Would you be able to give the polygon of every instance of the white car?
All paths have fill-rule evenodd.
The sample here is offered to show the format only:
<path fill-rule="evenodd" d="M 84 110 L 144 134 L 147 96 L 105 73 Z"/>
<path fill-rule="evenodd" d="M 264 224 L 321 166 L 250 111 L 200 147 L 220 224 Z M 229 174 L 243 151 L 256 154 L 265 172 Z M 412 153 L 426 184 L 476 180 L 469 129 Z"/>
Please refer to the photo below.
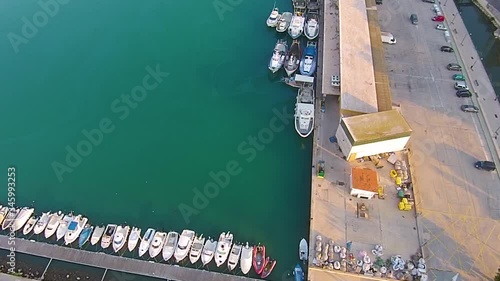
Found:
<path fill-rule="evenodd" d="M 447 31 L 447 27 L 443 24 L 438 24 L 437 26 L 436 24 L 436 29 L 438 30 Z"/>

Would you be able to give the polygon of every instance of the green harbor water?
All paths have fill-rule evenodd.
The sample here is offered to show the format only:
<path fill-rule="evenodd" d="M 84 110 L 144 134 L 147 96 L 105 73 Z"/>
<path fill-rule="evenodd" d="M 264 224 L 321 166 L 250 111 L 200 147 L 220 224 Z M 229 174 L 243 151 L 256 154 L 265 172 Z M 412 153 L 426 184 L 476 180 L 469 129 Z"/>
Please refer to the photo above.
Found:
<path fill-rule="evenodd" d="M 234 233 L 236 242 L 265 243 L 269 255 L 279 262 L 269 279 L 280 280 L 290 272 L 298 260 L 298 241 L 308 236 L 309 220 L 312 138 L 302 139 L 295 132 L 292 120 L 296 91 L 270 76 L 267 65 L 278 35 L 264 23 L 275 1 L 172 1 L 164 0 L 134 1 L 102 0 L 80 1 L 58 0 L 57 5 L 44 7 L 34 0 L 0 1 L 0 41 L 2 100 L 0 104 L 0 157 L 3 168 L 4 191 L 0 195 L 3 206 L 9 200 L 7 189 L 7 168 L 16 167 L 15 203 L 19 206 L 33 205 L 38 213 L 49 210 L 81 213 L 89 217 L 92 224 L 123 223 L 167 231 L 189 229 L 216 238 L 223 230 Z M 292 10 L 291 0 L 281 0 L 276 3 L 282 10 Z"/>

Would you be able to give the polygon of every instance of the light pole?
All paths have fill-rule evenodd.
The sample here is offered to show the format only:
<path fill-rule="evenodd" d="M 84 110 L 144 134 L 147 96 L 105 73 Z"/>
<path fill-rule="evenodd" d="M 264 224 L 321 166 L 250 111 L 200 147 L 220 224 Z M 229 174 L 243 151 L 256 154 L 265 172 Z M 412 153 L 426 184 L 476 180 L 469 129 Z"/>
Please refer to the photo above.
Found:
<path fill-rule="evenodd" d="M 466 34 L 460 44 L 463 46 L 463 43 L 464 41 L 467 36 L 467 34 Z M 472 36 L 472 33 L 469 33 L 469 36 Z"/>
<path fill-rule="evenodd" d="M 472 71 L 475 64 L 476 64 L 479 59 L 476 59 L 472 65 L 471 68 Z M 481 62 L 483 59 L 484 58 L 480 58 Z"/>

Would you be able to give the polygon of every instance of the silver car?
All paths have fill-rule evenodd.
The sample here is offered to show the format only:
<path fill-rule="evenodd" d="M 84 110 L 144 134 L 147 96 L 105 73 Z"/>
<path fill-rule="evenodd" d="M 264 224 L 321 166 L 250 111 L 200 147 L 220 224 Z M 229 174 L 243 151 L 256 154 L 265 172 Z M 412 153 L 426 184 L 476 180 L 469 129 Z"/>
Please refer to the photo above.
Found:
<path fill-rule="evenodd" d="M 466 112 L 477 113 L 479 112 L 479 108 L 473 105 L 462 105 L 461 108 L 462 111 Z"/>
<path fill-rule="evenodd" d="M 444 31 L 447 31 L 447 29 L 445 25 L 443 24 L 438 24 L 436 27 L 436 29 Z"/>

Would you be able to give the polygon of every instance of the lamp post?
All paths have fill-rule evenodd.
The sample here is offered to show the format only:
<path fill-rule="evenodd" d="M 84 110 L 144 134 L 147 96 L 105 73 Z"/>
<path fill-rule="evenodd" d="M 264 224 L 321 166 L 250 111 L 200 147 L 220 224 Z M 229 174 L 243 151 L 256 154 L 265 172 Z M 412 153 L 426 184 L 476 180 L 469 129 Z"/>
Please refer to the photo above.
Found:
<path fill-rule="evenodd" d="M 474 66 L 476 64 L 478 60 L 481 60 L 482 62 L 483 58 L 479 58 L 481 59 L 476 59 L 472 65 L 471 68 L 472 71 Z"/>

